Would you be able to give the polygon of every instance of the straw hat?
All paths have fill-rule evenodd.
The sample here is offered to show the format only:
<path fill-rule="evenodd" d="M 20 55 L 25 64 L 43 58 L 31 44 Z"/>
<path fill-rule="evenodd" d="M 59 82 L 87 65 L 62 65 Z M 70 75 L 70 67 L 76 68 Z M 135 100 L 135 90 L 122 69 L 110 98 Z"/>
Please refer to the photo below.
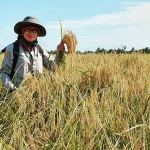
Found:
<path fill-rule="evenodd" d="M 24 20 L 20 22 L 17 23 L 14 27 L 15 34 L 16 32 L 17 34 L 21 33 L 22 29 L 23 28 L 31 25 L 32 26 L 36 27 L 40 30 L 40 34 L 37 36 L 41 36 L 42 37 L 46 35 L 46 29 L 41 25 L 40 24 L 37 18 L 29 16 L 28 15 L 25 19 L 24 17 Z"/>

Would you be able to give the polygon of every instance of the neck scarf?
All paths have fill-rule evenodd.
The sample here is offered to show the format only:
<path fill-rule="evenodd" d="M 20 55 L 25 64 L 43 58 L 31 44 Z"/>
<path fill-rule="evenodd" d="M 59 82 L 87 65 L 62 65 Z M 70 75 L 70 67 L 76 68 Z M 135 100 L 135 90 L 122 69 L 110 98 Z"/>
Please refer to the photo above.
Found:
<path fill-rule="evenodd" d="M 35 46 L 38 50 L 40 54 L 41 52 L 43 55 L 43 50 L 41 46 L 39 45 L 37 40 L 36 40 L 32 42 L 27 41 L 21 34 L 19 34 L 17 40 L 24 50 L 31 51 Z"/>
<path fill-rule="evenodd" d="M 38 48 L 37 44 L 38 46 L 38 41 L 36 40 L 32 42 L 27 41 L 22 35 L 18 35 L 18 38 L 17 38 L 20 44 L 24 50 L 30 51 L 35 47 L 37 47 Z"/>

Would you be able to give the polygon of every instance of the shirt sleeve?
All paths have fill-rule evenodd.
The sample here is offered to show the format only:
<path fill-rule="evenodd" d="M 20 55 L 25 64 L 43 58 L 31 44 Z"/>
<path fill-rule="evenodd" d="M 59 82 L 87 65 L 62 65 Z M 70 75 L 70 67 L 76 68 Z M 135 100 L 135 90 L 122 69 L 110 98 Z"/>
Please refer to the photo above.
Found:
<path fill-rule="evenodd" d="M 11 73 L 12 66 L 13 54 L 13 44 L 11 44 L 7 46 L 6 49 L 4 56 L 4 58 L 2 62 L 1 74 L 1 78 L 2 82 L 6 87 L 7 88 L 10 90 L 12 90 L 14 87 L 14 85 L 10 77 Z"/>
<path fill-rule="evenodd" d="M 48 54 L 48 53 L 42 46 L 43 52 L 43 66 L 50 71 L 54 71 L 53 72 L 55 71 L 55 66 L 60 64 L 62 61 L 64 54 L 63 56 L 64 52 L 57 52 L 56 56 L 54 57 Z"/>
<path fill-rule="evenodd" d="M 43 65 L 47 70 L 52 71 L 54 72 L 55 70 L 55 60 L 54 62 L 55 58 L 53 56 L 49 55 L 47 51 L 42 47 L 43 51 L 42 57 L 43 59 Z"/>

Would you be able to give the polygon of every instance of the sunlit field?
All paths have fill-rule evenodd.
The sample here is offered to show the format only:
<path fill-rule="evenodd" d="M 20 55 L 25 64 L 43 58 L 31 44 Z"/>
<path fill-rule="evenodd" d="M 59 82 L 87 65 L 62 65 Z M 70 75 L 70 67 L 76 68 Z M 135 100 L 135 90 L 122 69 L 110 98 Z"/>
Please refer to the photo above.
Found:
<path fill-rule="evenodd" d="M 55 72 L 51 73 L 46 70 L 44 72 L 40 77 L 32 77 L 28 76 L 17 90 L 10 94 L 0 82 L 0 149 L 5 150 L 130 150 L 150 150 L 150 55 L 146 54 L 134 54 L 92 54 L 66 55 L 66 66 L 57 68 Z"/>

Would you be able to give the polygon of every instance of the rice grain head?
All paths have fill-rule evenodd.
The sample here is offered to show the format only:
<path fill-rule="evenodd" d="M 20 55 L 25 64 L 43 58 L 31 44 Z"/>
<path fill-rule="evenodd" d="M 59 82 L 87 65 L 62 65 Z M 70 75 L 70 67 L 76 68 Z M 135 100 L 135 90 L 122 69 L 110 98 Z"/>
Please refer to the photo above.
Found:
<path fill-rule="evenodd" d="M 64 34 L 63 38 L 63 42 L 66 43 L 69 55 L 71 53 L 75 53 L 76 51 L 76 47 L 78 43 L 76 36 L 72 31 L 66 30 L 68 31 Z"/>

